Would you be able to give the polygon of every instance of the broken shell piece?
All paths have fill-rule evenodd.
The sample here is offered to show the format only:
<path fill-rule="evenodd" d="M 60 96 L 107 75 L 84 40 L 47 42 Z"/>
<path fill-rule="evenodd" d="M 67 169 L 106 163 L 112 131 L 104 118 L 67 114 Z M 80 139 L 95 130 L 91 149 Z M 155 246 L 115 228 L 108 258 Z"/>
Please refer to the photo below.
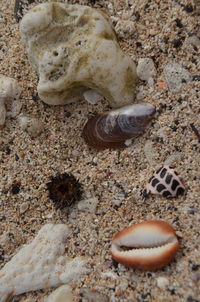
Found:
<path fill-rule="evenodd" d="M 65 253 L 65 248 L 67 239 L 69 232 L 67 226 L 63 224 L 59 224 L 55 225 L 51 224 L 46 224 L 41 229 L 36 237 L 30 244 L 23 247 L 0 271 L 0 302 L 6 302 L 15 295 L 31 291 L 53 287 L 66 283 L 77 280 L 82 273 L 87 273 L 88 271 L 85 267 L 85 262 L 81 257 L 69 258 Z"/>
<path fill-rule="evenodd" d="M 138 77 L 142 80 L 148 80 L 153 78 L 156 74 L 156 70 L 155 65 L 152 59 L 148 58 L 142 58 L 140 59 L 139 59 L 137 67 L 137 73 Z"/>
<path fill-rule="evenodd" d="M 99 11 L 90 7 L 81 5 L 72 5 L 65 3 L 53 3 L 44 3 L 36 6 L 25 15 L 21 21 L 20 28 L 22 39 L 26 46 L 30 62 L 39 75 L 38 91 L 39 95 L 44 102 L 54 105 L 65 104 L 75 100 L 85 91 L 87 87 L 95 90 L 108 99 L 111 105 L 118 107 L 132 102 L 134 97 L 137 78 L 135 65 L 131 58 L 122 51 L 117 41 L 116 35 L 112 26 L 108 21 L 108 17 Z"/>
<path fill-rule="evenodd" d="M 151 178 L 150 179 L 143 194 L 145 198 L 148 194 L 153 194 L 162 195 L 162 196 L 167 198 L 176 197 L 183 194 L 185 190 L 185 188 L 180 179 L 176 171 L 171 167 L 167 165 L 165 165 L 155 172 Z"/>
<path fill-rule="evenodd" d="M 0 75 L 0 126 L 3 126 L 5 122 L 6 116 L 9 116 L 14 117 L 20 112 L 21 106 L 21 102 L 19 101 L 19 97 L 21 92 L 21 88 L 20 88 L 18 83 L 16 80 L 9 77 L 3 76 L 5 75 Z"/>
<path fill-rule="evenodd" d="M 22 130 L 26 131 L 31 137 L 36 137 L 40 135 L 44 128 L 44 126 L 41 120 L 40 119 L 29 116 L 26 116 L 24 115 L 19 117 L 19 124 Z"/>
<path fill-rule="evenodd" d="M 46 301 L 47 302 L 73 302 L 73 296 L 71 287 L 67 285 L 63 285 L 58 288 L 51 294 L 50 295 Z"/>
<path fill-rule="evenodd" d="M 83 130 L 83 136 L 87 144 L 92 147 L 100 149 L 103 148 L 113 148 L 126 147 L 125 141 L 129 139 L 135 138 L 142 134 L 148 124 L 152 119 L 157 111 L 154 106 L 148 103 L 140 104 L 135 104 L 123 107 L 119 109 L 97 115 L 91 118 L 86 124 Z"/>
<path fill-rule="evenodd" d="M 179 245 L 174 229 L 166 222 L 153 220 L 154 221 L 149 221 L 140 223 L 129 227 L 116 234 L 113 239 L 111 249 L 112 256 L 116 261 L 121 263 L 126 266 L 143 270 L 155 270 L 161 268 L 169 263 L 175 255 Z"/>
<path fill-rule="evenodd" d="M 99 101 L 103 99 L 103 96 L 99 94 L 99 93 L 94 90 L 90 89 L 90 90 L 85 91 L 83 94 L 85 100 L 90 104 L 95 104 Z"/>

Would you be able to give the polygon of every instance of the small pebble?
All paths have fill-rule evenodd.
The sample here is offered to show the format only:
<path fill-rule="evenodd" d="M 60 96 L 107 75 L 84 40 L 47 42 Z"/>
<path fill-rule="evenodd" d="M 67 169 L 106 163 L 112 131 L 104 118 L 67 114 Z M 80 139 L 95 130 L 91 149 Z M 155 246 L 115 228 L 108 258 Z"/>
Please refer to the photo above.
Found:
<path fill-rule="evenodd" d="M 96 211 L 97 206 L 99 201 L 98 200 L 95 196 L 94 198 L 84 199 L 86 200 L 81 200 L 78 204 L 78 209 L 81 211 L 85 212 L 92 213 L 94 214 Z"/>
<path fill-rule="evenodd" d="M 171 165 L 180 160 L 181 160 L 182 156 L 182 153 L 180 152 L 176 152 L 172 154 L 167 157 L 164 163 L 164 165 Z"/>
<path fill-rule="evenodd" d="M 84 287 L 86 288 L 81 288 L 80 291 L 80 295 L 84 298 L 85 298 L 87 302 L 109 302 L 109 298 L 106 295 L 102 294 L 95 290 L 88 288 Z"/>
<path fill-rule="evenodd" d="M 163 290 L 167 288 L 169 285 L 169 280 L 165 277 L 159 277 L 156 279 L 157 285 L 158 287 Z"/>
<path fill-rule="evenodd" d="M 132 143 L 133 142 L 132 139 L 127 139 L 129 140 L 126 140 L 124 144 L 127 146 L 130 146 Z"/>
<path fill-rule="evenodd" d="M 71 288 L 67 285 L 63 285 L 59 287 L 56 290 L 51 293 L 46 302 L 73 302 L 73 297 Z"/>
<path fill-rule="evenodd" d="M 137 71 L 138 77 L 142 80 L 147 80 L 151 78 L 156 75 L 156 69 L 153 60 L 149 58 L 142 58 L 138 60 Z M 152 80 L 149 81 L 152 82 Z"/>
<path fill-rule="evenodd" d="M 20 191 L 20 184 L 12 184 L 11 191 L 12 194 L 14 195 L 19 193 Z"/>
<path fill-rule="evenodd" d="M 191 276 L 192 281 L 196 282 L 200 280 L 200 272 L 194 272 L 196 273 L 192 273 Z"/>
<path fill-rule="evenodd" d="M 113 199 L 112 201 L 113 205 L 119 207 L 121 205 L 122 201 L 122 200 L 117 199 Z"/>
<path fill-rule="evenodd" d="M 15 117 L 19 114 L 22 105 L 19 99 L 20 93 L 21 93 L 21 89 L 18 83 L 15 79 L 9 77 L 3 76 L 5 75 L 0 74 L 0 126 L 3 126 L 5 122 L 6 116 Z"/>
<path fill-rule="evenodd" d="M 199 47 L 200 45 L 200 40 L 197 36 L 193 35 L 194 36 L 191 36 L 187 38 L 186 39 L 184 43 L 184 44 L 191 45 L 197 47 Z"/>
<path fill-rule="evenodd" d="M 165 66 L 164 70 L 164 74 L 168 87 L 171 92 L 179 92 L 183 83 L 183 82 L 187 82 L 191 80 L 192 78 L 191 74 L 184 68 L 176 62 L 175 61 L 171 61 Z"/>
<path fill-rule="evenodd" d="M 135 29 L 136 29 L 135 24 L 133 21 L 129 20 L 119 20 L 116 25 L 115 27 L 115 31 L 116 31 L 118 37 L 123 37 L 123 39 L 125 35 L 130 35 L 134 33 Z"/>
<path fill-rule="evenodd" d="M 26 115 L 19 117 L 19 126 L 20 126 L 22 130 L 26 131 L 31 137 L 35 137 L 39 136 L 44 129 L 44 125 L 43 124 L 40 120 L 40 119 L 29 116 L 24 116 Z"/>
<path fill-rule="evenodd" d="M 29 208 L 29 204 L 26 202 L 25 202 L 21 204 L 20 207 L 20 214 L 21 214 L 25 213 L 28 209 Z"/>
<path fill-rule="evenodd" d="M 95 104 L 99 101 L 103 99 L 103 96 L 97 92 L 98 91 L 92 90 L 91 89 L 86 91 L 83 94 L 85 100 L 90 104 Z"/>

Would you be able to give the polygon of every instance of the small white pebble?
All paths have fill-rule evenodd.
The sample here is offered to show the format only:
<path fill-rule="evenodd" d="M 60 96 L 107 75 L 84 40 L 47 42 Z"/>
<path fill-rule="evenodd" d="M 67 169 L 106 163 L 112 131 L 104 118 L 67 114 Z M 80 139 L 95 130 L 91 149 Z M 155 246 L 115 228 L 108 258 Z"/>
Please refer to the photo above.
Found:
<path fill-rule="evenodd" d="M 21 204 L 20 207 L 20 214 L 21 214 L 25 213 L 28 209 L 29 208 L 29 204 L 26 202 L 25 202 Z"/>
<path fill-rule="evenodd" d="M 114 205 L 118 207 L 121 205 L 122 201 L 122 200 L 117 199 L 113 199 L 112 201 L 113 205 Z"/>
<path fill-rule="evenodd" d="M 151 76 L 150 78 L 148 78 L 147 82 L 149 86 L 153 86 L 154 84 L 154 80 Z"/>
<path fill-rule="evenodd" d="M 167 288 L 169 285 L 169 280 L 165 277 L 159 277 L 156 279 L 157 285 L 158 287 L 163 290 Z"/>
<path fill-rule="evenodd" d="M 88 90 L 84 92 L 83 95 L 85 100 L 90 104 L 95 104 L 99 101 L 103 99 L 103 96 L 98 93 L 97 91 L 93 90 Z"/>
<path fill-rule="evenodd" d="M 156 69 L 153 60 L 149 58 L 142 58 L 140 59 L 139 59 L 137 67 L 137 73 L 138 77 L 142 80 L 147 80 L 151 78 L 153 79 L 153 75 L 154 77 L 156 74 Z M 153 80 L 150 80 L 150 84 L 152 81 Z"/>
<path fill-rule="evenodd" d="M 187 82 L 191 80 L 192 78 L 191 74 L 183 67 L 176 62 L 174 61 L 170 61 L 165 67 L 163 71 L 164 71 L 164 76 L 165 78 L 170 91 L 173 92 L 179 92 L 183 83 L 183 82 Z"/>
<path fill-rule="evenodd" d="M 40 119 L 29 116 L 26 116 L 24 115 L 19 117 L 19 126 L 20 126 L 22 130 L 26 131 L 31 137 L 34 137 L 39 136 L 44 129 L 44 125 L 43 124 L 40 120 Z"/>
<path fill-rule="evenodd" d="M 21 89 L 18 83 L 15 79 L 9 77 L 3 76 L 5 75 L 0 74 L 0 126 L 3 126 L 5 122 L 5 117 L 7 116 L 16 117 L 16 115 L 20 112 L 22 104 L 19 100 L 20 92 L 21 94 Z"/>
<path fill-rule="evenodd" d="M 98 200 L 95 196 L 94 198 L 84 199 L 86 200 L 81 200 L 78 204 L 78 209 L 81 211 L 91 213 L 95 213 L 96 211 L 97 206 L 99 201 Z"/>
<path fill-rule="evenodd" d="M 123 143 L 127 146 L 130 146 L 132 143 L 132 139 L 128 139 Z"/>
<path fill-rule="evenodd" d="M 193 46 L 199 47 L 200 45 L 200 40 L 197 36 L 193 35 L 195 36 L 191 36 L 187 38 L 186 39 L 184 43 L 185 44 L 190 45 L 191 44 Z"/>
<path fill-rule="evenodd" d="M 115 27 L 115 31 L 116 31 L 118 37 L 125 37 L 123 36 L 127 34 L 130 35 L 134 33 L 136 29 L 135 22 L 128 20 L 123 20 L 119 19 Z"/>
<path fill-rule="evenodd" d="M 50 295 L 46 301 L 47 302 L 73 302 L 73 297 L 71 289 L 68 285 L 62 285 L 50 294 Z"/>

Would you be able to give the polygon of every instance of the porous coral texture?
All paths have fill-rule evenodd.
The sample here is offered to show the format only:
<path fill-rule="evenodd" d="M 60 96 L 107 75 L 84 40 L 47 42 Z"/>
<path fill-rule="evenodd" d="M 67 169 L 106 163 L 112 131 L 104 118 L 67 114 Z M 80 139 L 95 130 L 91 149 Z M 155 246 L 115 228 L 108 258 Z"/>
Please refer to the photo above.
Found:
<path fill-rule="evenodd" d="M 57 286 L 63 283 L 66 283 L 73 280 L 77 280 L 81 274 L 87 271 L 84 266 L 85 264 L 84 260 L 78 257 L 73 259 L 70 258 L 65 255 L 65 243 L 69 232 L 67 226 L 63 224 L 54 225 L 52 224 L 45 224 L 39 232 L 38 234 L 31 244 L 25 246 L 8 262 L 0 272 L 0 301 L 2 302 L 7 301 L 9 297 L 23 293 L 40 289 Z"/>
<path fill-rule="evenodd" d="M 58 3 L 46 3 L 36 7 L 25 15 L 21 22 L 20 29 L 22 39 L 26 46 L 31 64 L 37 71 L 39 75 L 38 91 L 42 100 L 49 104 L 65 104 L 70 102 L 85 91 L 87 86 L 88 87 L 96 90 L 109 100 L 112 106 L 118 106 L 132 102 L 134 97 L 137 78 L 134 63 L 129 56 L 122 52 L 116 38 L 114 30 L 108 20 L 107 16 L 98 11 L 87 6 L 73 5 Z"/>

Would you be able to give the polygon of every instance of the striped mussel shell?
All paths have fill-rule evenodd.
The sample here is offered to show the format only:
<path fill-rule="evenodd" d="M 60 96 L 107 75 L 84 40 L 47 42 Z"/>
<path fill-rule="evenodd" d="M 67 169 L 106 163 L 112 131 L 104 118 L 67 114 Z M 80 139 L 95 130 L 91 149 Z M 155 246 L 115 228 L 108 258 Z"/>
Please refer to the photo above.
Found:
<path fill-rule="evenodd" d="M 114 110 L 97 115 L 88 120 L 83 130 L 83 134 L 82 135 L 88 145 L 94 148 L 100 149 L 105 148 L 121 148 L 126 147 L 125 142 L 127 140 L 135 138 L 144 133 L 146 127 L 155 115 L 156 111 L 155 106 L 149 103 L 143 103 L 139 104 L 134 104 L 130 105 Z"/>

